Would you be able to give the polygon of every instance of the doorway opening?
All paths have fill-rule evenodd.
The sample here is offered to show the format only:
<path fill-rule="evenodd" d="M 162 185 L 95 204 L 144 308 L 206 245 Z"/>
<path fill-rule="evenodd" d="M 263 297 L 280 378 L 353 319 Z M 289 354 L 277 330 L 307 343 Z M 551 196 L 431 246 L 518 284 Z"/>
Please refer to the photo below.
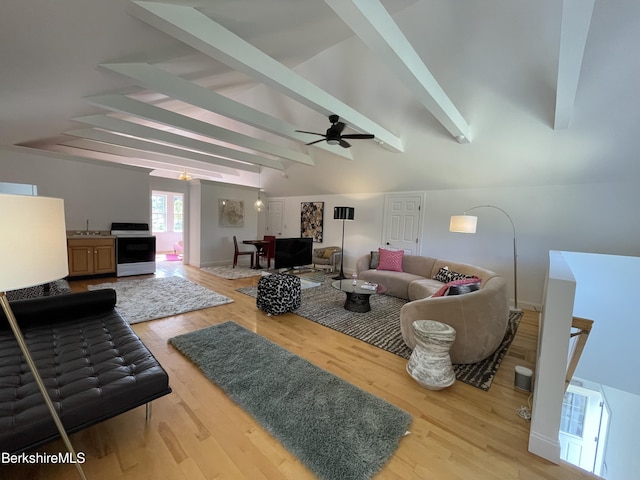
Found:
<path fill-rule="evenodd" d="M 156 238 L 156 262 L 169 261 L 183 262 L 184 258 L 184 194 L 175 192 L 157 191 L 153 191 L 151 200 L 152 212 L 152 233 Z"/>
<path fill-rule="evenodd" d="M 599 476 L 603 476 L 603 461 L 609 423 L 610 412 L 601 391 L 596 387 L 574 378 L 567 388 L 563 401 L 559 439 L 561 448 L 561 459 Z"/>

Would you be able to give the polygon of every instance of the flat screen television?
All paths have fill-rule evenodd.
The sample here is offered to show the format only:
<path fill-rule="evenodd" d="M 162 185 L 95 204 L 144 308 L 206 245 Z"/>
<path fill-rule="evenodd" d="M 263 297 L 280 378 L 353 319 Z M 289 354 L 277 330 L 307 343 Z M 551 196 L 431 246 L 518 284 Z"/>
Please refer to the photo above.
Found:
<path fill-rule="evenodd" d="M 275 243 L 275 254 L 274 265 L 275 269 L 283 269 L 299 267 L 312 264 L 313 238 L 276 238 Z"/>

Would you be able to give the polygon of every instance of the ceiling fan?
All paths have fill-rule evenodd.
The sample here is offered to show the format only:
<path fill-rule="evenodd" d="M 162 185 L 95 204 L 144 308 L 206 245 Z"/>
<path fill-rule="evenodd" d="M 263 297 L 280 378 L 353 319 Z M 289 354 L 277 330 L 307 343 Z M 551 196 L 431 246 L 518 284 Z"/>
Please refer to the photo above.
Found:
<path fill-rule="evenodd" d="M 346 149 L 352 145 L 343 139 L 374 139 L 374 134 L 351 134 L 341 135 L 345 127 L 345 123 L 339 121 L 339 116 L 334 114 L 328 117 L 331 125 L 324 134 L 313 132 L 298 130 L 296 132 L 322 136 L 324 138 L 307 143 L 305 145 L 312 145 L 324 141 L 331 145 L 339 145 Z"/>

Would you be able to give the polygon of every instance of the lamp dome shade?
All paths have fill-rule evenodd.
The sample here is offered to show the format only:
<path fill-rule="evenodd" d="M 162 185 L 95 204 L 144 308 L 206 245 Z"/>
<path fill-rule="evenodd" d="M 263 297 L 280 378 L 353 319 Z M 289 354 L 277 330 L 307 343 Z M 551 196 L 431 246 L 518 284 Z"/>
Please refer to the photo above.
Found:
<path fill-rule="evenodd" d="M 463 233 L 476 233 L 477 221 L 477 217 L 468 215 L 457 215 L 455 216 L 451 216 L 450 221 L 450 226 L 449 230 L 452 232 Z"/>
<path fill-rule="evenodd" d="M 2 214 L 3 232 L 0 238 L 0 291 L 8 291 L 42 284 L 65 277 L 68 273 L 67 250 L 64 205 L 62 199 L 32 196 L 0 194 L 0 210 Z"/>

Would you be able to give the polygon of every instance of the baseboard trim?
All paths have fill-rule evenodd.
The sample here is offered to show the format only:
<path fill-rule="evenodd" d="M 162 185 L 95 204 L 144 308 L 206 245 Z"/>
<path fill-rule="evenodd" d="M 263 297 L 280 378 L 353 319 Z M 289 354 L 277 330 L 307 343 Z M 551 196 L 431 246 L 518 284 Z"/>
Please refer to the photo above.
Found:
<path fill-rule="evenodd" d="M 549 461 L 555 464 L 560 464 L 560 444 L 558 440 L 549 438 L 531 431 L 529 438 L 528 451 Z"/>

